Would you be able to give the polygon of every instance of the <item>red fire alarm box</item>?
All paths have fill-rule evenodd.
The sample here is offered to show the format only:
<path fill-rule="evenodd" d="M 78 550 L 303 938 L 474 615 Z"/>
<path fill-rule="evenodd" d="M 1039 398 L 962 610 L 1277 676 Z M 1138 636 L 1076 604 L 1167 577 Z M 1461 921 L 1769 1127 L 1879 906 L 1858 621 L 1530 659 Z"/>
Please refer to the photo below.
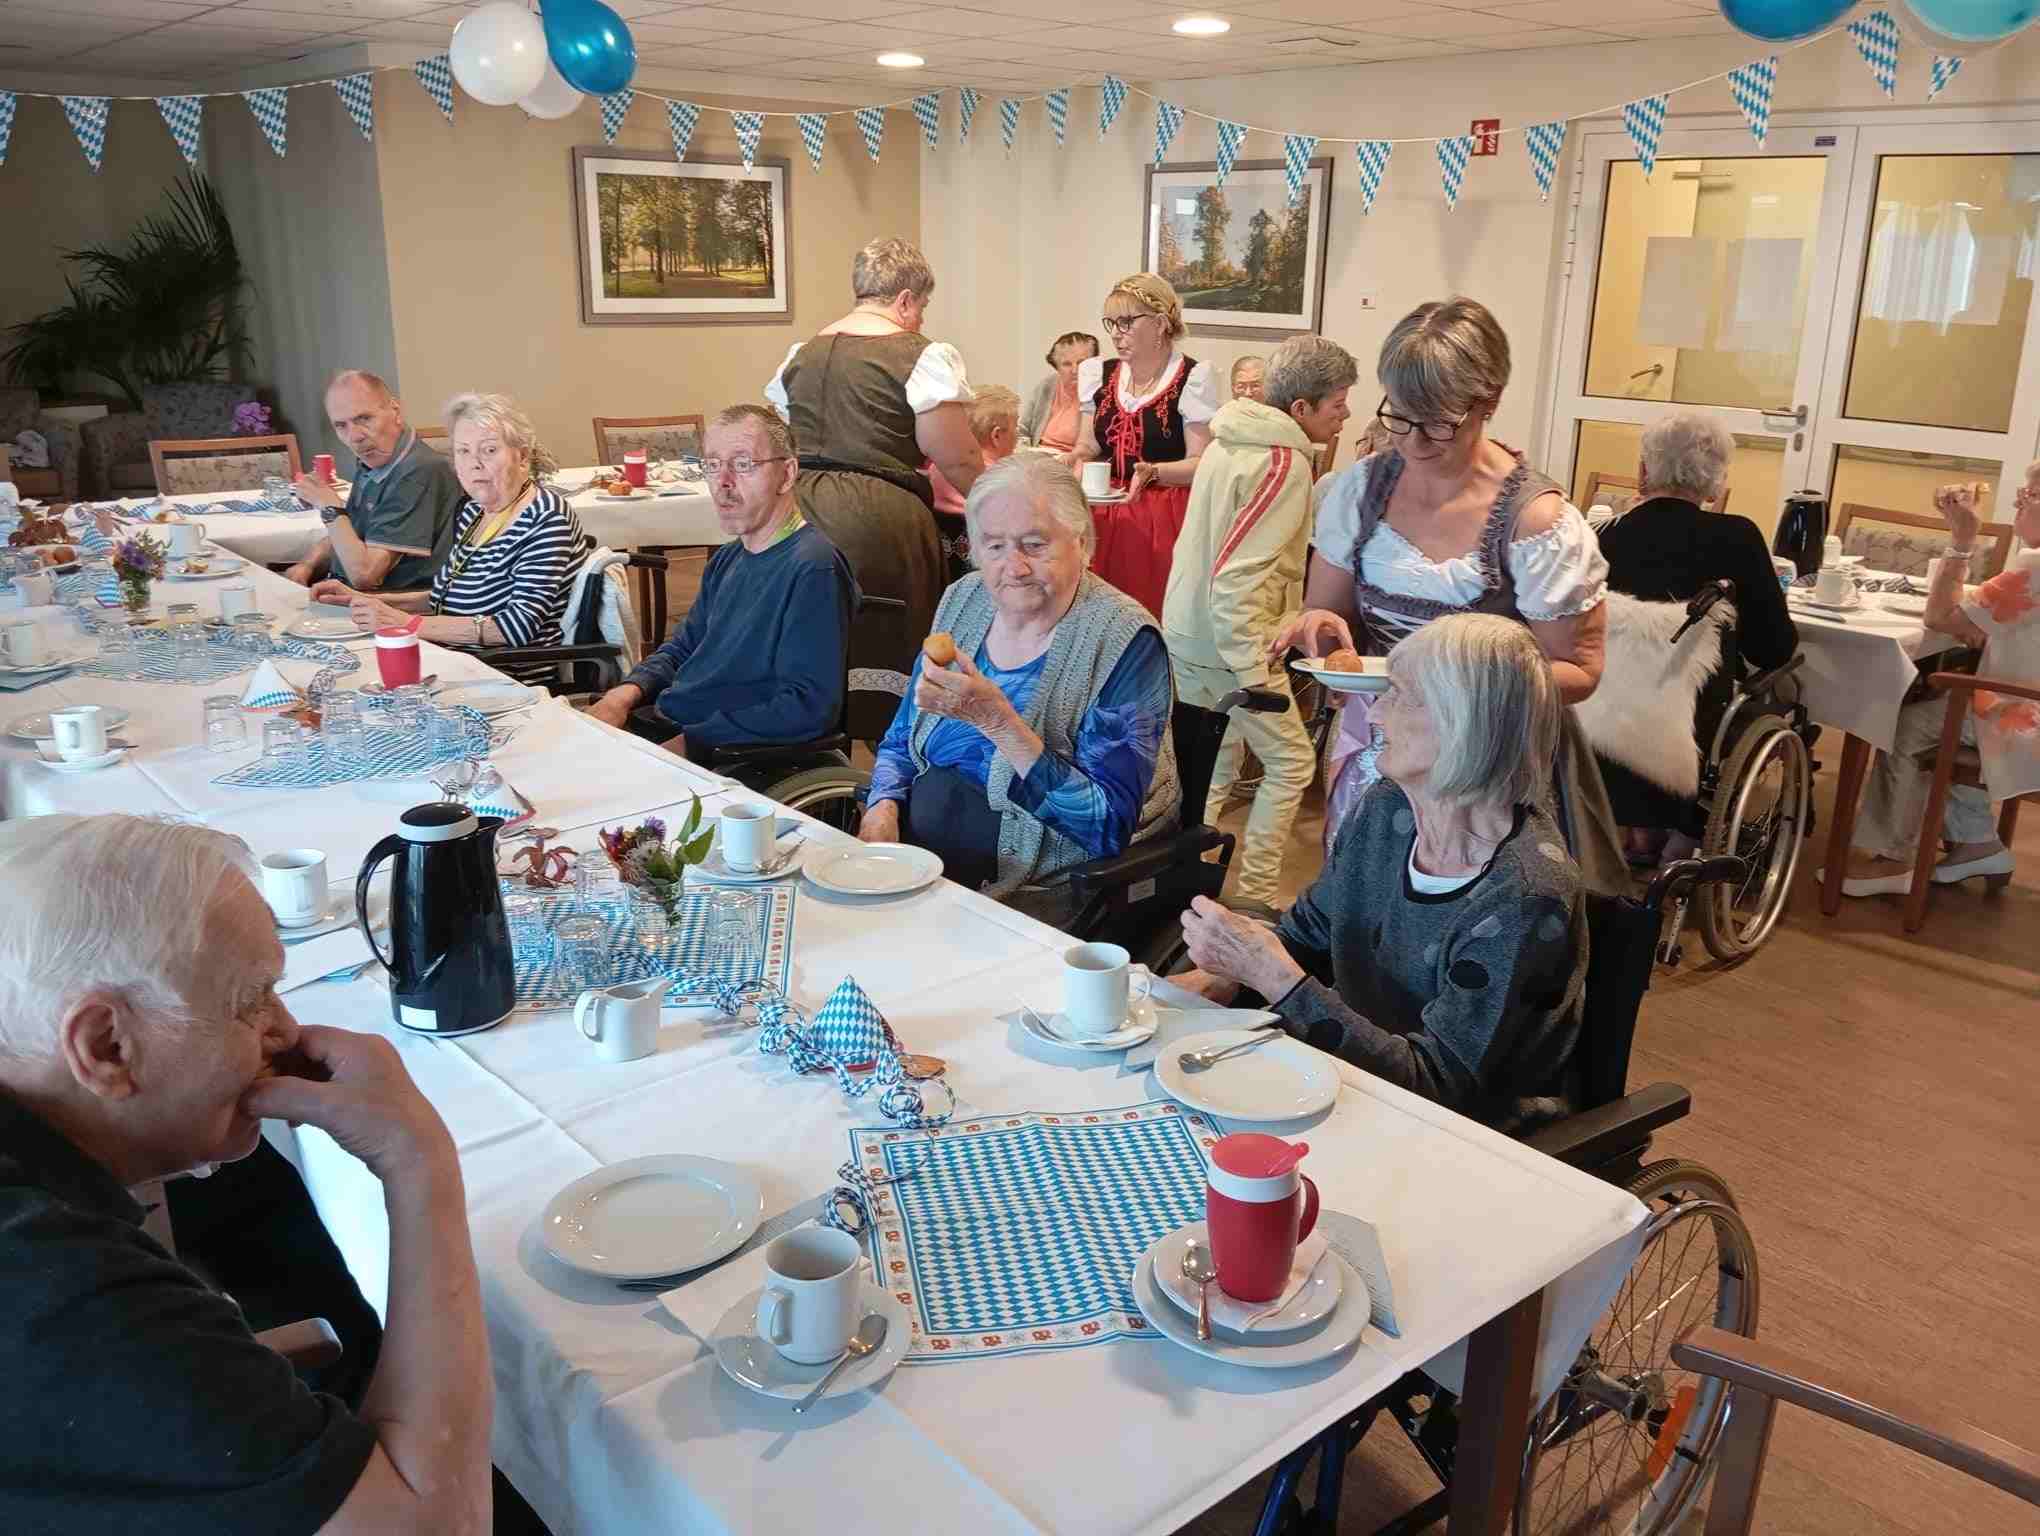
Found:
<path fill-rule="evenodd" d="M 1499 119 L 1475 119 L 1470 123 L 1470 135 L 1472 139 L 1472 156 L 1493 156 L 1499 153 L 1501 124 Z"/>

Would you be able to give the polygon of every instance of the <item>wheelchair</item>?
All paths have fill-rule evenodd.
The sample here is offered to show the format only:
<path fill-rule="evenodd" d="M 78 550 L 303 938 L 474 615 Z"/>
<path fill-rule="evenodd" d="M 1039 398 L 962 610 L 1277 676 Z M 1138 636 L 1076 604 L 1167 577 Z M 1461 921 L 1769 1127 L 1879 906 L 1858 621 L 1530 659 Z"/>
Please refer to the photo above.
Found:
<path fill-rule="evenodd" d="M 1669 1082 L 1625 1092 L 1636 1019 L 1653 974 L 1654 949 L 1667 906 L 1712 888 L 1743 886 L 1752 872 L 1740 857 L 1720 856 L 1672 862 L 1656 874 L 1641 901 L 1587 894 L 1590 956 L 1579 1042 L 1583 1110 L 1524 1138 L 1527 1145 L 1624 1187 L 1650 1209 L 1641 1250 L 1609 1307 L 1588 1335 L 1557 1390 L 1530 1421 L 1513 1521 L 1514 1536 L 1670 1536 L 1691 1511 L 1705 1486 L 1736 1400 L 1733 1387 L 1675 1364 L 1673 1344 L 1694 1323 L 1754 1338 L 1758 1319 L 1759 1273 L 1754 1241 L 1724 1181 L 1700 1164 L 1678 1159 L 1647 1160 L 1652 1132 L 1690 1113 L 1689 1092 Z M 1382 1411 L 1388 1412 L 1444 1486 L 1442 1491 L 1381 1528 L 1376 1536 L 1409 1536 L 1445 1517 L 1458 1439 L 1457 1400 L 1419 1371 L 1278 1462 L 1255 1529 L 1257 1536 L 1330 1536 L 1337 1530 L 1345 1459 Z M 1314 1504 L 1305 1509 L 1299 1493 L 1313 1458 L 1318 1462 Z"/>

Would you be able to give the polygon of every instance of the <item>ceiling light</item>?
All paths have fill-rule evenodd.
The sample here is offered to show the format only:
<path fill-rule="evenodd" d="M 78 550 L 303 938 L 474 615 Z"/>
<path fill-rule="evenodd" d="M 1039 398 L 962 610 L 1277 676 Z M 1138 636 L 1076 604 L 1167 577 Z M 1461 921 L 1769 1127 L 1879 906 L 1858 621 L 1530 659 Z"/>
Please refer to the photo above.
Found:
<path fill-rule="evenodd" d="M 1216 36 L 1230 31 L 1230 22 L 1216 16 L 1200 15 L 1180 18 L 1172 24 L 1172 30 L 1178 34 L 1201 37 Z"/>
<path fill-rule="evenodd" d="M 925 65 L 925 59 L 921 56 L 907 52 L 888 52 L 876 56 L 876 63 L 884 67 L 903 69 L 917 68 Z"/>

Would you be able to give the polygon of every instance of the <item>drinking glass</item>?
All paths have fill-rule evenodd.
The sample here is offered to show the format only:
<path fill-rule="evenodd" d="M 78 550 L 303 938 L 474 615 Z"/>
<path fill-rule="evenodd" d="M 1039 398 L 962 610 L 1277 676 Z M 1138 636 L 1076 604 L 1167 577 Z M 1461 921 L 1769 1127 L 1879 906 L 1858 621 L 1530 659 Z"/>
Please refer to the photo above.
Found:
<path fill-rule="evenodd" d="M 597 850 L 590 850 L 577 858 L 574 870 L 575 905 L 582 911 L 623 903 L 626 892 L 620 876 L 611 862 Z"/>
<path fill-rule="evenodd" d="M 390 723 L 409 733 L 414 733 L 423 728 L 428 714 L 433 708 L 430 691 L 421 685 L 407 685 L 396 690 L 392 696 L 388 712 Z"/>
<path fill-rule="evenodd" d="M 653 892 L 642 890 L 633 890 L 630 901 L 630 917 L 638 943 L 648 954 L 655 955 L 662 951 L 670 936 L 673 925 L 663 900 Z"/>
<path fill-rule="evenodd" d="M 716 968 L 722 975 L 741 981 L 753 980 L 762 963 L 755 955 L 756 911 L 754 892 L 719 888 L 711 899 L 708 937 Z"/>
<path fill-rule="evenodd" d="M 505 891 L 503 901 L 506 918 L 512 932 L 513 942 L 531 939 L 546 907 L 540 893 L 519 881 L 509 884 Z"/>
<path fill-rule="evenodd" d="M 262 758 L 282 763 L 295 757 L 309 733 L 295 720 L 278 717 L 266 720 L 262 733 Z"/>
<path fill-rule="evenodd" d="M 334 713 L 330 709 L 323 713 L 321 733 L 330 765 L 338 772 L 350 776 L 364 772 L 367 766 L 368 746 L 366 727 L 358 712 Z"/>
<path fill-rule="evenodd" d="M 428 709 L 425 715 L 425 729 L 429 753 L 434 762 L 465 756 L 470 752 L 466 718 L 452 710 Z"/>
<path fill-rule="evenodd" d="M 291 484 L 285 477 L 278 475 L 264 476 L 262 485 L 264 498 L 274 507 L 286 507 L 290 504 L 291 494 Z"/>
<path fill-rule="evenodd" d="M 571 983 L 582 988 L 607 984 L 608 979 L 607 952 L 608 924 L 602 919 L 588 914 L 577 914 L 559 921 L 553 928 L 555 955 L 562 971 Z"/>
<path fill-rule="evenodd" d="M 208 696 L 204 701 L 204 722 L 206 747 L 212 752 L 225 753 L 237 751 L 246 745 L 248 738 L 246 723 L 238 696 L 230 694 Z"/>
<path fill-rule="evenodd" d="M 136 654 L 137 638 L 125 616 L 103 618 L 96 627 L 100 660 L 117 663 L 122 668 L 132 664 Z"/>
<path fill-rule="evenodd" d="M 259 614 L 250 613 L 239 615 L 232 619 L 230 625 L 233 641 L 239 647 L 253 655 L 268 655 L 272 645 L 268 618 Z"/>
<path fill-rule="evenodd" d="M 326 693 L 320 701 L 322 720 L 329 723 L 335 719 L 350 719 L 358 721 L 363 719 L 362 703 L 359 693 L 335 689 Z"/>

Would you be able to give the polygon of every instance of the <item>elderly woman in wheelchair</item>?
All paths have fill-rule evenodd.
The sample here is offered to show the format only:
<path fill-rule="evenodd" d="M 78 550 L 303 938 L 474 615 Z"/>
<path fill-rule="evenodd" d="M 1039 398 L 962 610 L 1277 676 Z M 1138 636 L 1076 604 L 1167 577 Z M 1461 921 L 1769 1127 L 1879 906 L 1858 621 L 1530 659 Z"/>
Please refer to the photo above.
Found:
<path fill-rule="evenodd" d="M 1170 734 L 1172 686 L 1166 651 L 1150 614 L 1086 569 L 1095 539 L 1089 508 L 1073 476 L 1053 458 L 1023 454 L 991 467 L 973 486 L 964 509 L 975 571 L 947 589 L 897 715 L 878 749 L 859 834 L 867 842 L 908 841 L 940 854 L 951 877 L 1053 922 L 1071 915 L 1067 872 L 1174 823 L 1180 801 Z"/>
<path fill-rule="evenodd" d="M 1199 897 L 1181 919 L 1193 971 L 1170 979 L 1220 1001 L 1248 988 L 1266 998 L 1291 1034 L 1462 1113 L 1515 1133 L 1561 1116 L 1575 1107 L 1577 1076 L 1571 1058 L 1580 1030 L 1587 956 L 1580 876 L 1545 805 L 1559 729 L 1559 691 L 1538 643 L 1520 623 L 1492 614 L 1440 618 L 1400 641 L 1388 655 L 1389 686 L 1373 706 L 1383 778 L 1356 806 L 1321 873 L 1272 930 Z"/>

